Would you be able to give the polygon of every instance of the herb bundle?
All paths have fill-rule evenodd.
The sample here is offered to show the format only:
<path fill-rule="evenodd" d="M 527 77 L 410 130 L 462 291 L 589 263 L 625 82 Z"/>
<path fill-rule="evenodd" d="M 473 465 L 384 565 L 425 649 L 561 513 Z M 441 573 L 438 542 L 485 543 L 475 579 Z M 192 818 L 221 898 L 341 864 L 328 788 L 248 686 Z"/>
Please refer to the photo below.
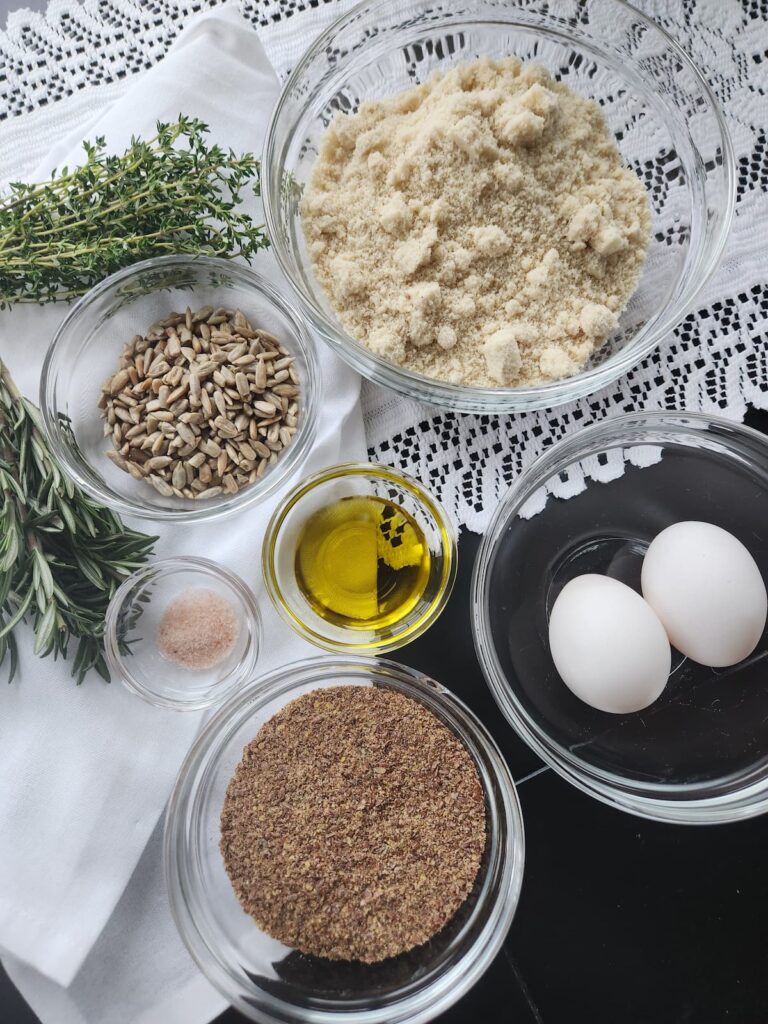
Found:
<path fill-rule="evenodd" d="M 17 668 L 17 650 L 12 630 L 26 617 L 33 622 L 35 634 L 34 654 L 66 657 L 70 643 L 77 643 L 71 673 L 79 684 L 92 667 L 108 681 L 109 676 L 103 654 L 104 617 L 109 600 L 122 580 L 147 560 L 155 539 L 125 528 L 118 517 L 83 494 L 63 473 L 46 445 L 36 408 L 20 394 L 5 366 L 0 361 L 0 663 L 9 658 L 11 680 Z"/>
<path fill-rule="evenodd" d="M 18 302 L 38 302 L 73 299 L 115 271 L 145 258 L 174 253 L 250 258 L 269 243 L 262 226 L 254 225 L 248 214 L 237 209 L 245 196 L 260 194 L 260 164 L 251 153 L 237 154 L 206 142 L 207 126 L 201 121 L 180 115 L 176 123 L 158 123 L 156 136 L 145 142 L 135 137 L 122 155 L 107 155 L 104 137 L 83 145 L 87 159 L 80 168 L 55 170 L 50 180 L 39 184 L 12 183 L 9 195 L 0 201 L 0 309 Z"/>

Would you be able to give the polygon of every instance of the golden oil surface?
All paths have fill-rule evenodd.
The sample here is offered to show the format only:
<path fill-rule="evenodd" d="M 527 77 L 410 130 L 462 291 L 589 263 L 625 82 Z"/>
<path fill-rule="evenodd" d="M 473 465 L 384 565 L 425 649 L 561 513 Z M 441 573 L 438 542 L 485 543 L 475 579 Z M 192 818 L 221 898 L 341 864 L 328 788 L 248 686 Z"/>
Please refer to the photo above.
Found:
<path fill-rule="evenodd" d="M 393 502 L 373 496 L 351 496 L 339 500 L 313 514 L 303 526 L 296 548 L 295 569 L 298 585 L 312 608 L 320 617 L 343 628 L 374 630 L 392 626 L 411 612 L 424 593 L 430 573 L 430 553 L 423 531 L 411 515 Z"/>

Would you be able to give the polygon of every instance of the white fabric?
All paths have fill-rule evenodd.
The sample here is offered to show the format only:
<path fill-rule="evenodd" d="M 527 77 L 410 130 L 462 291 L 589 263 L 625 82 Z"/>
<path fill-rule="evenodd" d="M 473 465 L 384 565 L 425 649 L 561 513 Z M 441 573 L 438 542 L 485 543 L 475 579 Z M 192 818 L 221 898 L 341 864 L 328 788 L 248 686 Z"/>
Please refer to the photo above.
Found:
<path fill-rule="evenodd" d="M 225 1004 L 203 982 L 174 934 L 160 876 L 158 843 L 146 844 L 157 824 L 181 760 L 199 726 L 200 715 L 156 710 L 128 693 L 117 681 L 105 686 L 95 675 L 76 688 L 65 663 L 33 658 L 28 634 L 22 638 L 20 677 L 1 694 L 0 733 L 4 780 L 0 789 L 0 941 L 9 971 L 48 1024 L 71 1020 L 96 1024 L 182 1020 L 187 1024 L 205 1020 Z M 131 88 L 88 129 L 87 135 L 104 134 L 113 149 L 123 149 L 132 133 L 149 136 L 157 119 L 172 119 L 181 111 L 201 117 L 211 125 L 214 140 L 239 150 L 258 150 L 279 86 L 256 35 L 235 11 L 222 8 L 187 28 L 165 60 L 145 76 L 131 80 Z M 267 638 L 259 668 L 263 671 L 314 651 L 280 622 L 264 594 L 259 571 L 260 546 L 266 521 L 278 497 L 263 506 L 217 525 L 163 530 L 156 554 L 203 553 L 238 571 L 258 594 Z M 358 377 L 324 348 L 320 351 L 323 391 L 317 441 L 301 472 L 305 474 L 335 462 L 365 456 Z M 24 307 L 0 315 L 0 352 L 25 393 L 36 399 L 42 356 L 64 309 Z M 43 177 L 54 165 L 77 160 L 82 129 L 77 137 L 57 146 L 33 172 L 32 178 Z M 260 253 L 256 267 L 279 281 L 272 256 Z"/>
<path fill-rule="evenodd" d="M 9 958 L 4 964 L 11 978 L 44 1024 L 201 1024 L 220 1014 L 226 1007 L 226 1001 L 195 967 L 177 933 L 168 909 L 162 866 L 162 819 L 155 828 L 126 889 L 99 938 L 69 986 L 64 988 L 25 964 Z"/>

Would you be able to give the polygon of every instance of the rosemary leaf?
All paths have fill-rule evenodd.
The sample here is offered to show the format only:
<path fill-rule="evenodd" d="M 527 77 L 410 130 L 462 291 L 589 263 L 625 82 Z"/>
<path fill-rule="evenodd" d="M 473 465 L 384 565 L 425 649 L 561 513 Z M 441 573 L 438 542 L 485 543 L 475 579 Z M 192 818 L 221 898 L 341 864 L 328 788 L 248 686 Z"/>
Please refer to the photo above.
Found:
<path fill-rule="evenodd" d="M 118 517 L 82 493 L 62 472 L 48 448 L 35 407 L 20 394 L 4 364 L 0 360 L 0 663 L 8 661 L 10 682 L 18 669 L 18 653 L 12 630 L 24 619 L 32 621 L 35 634 L 34 653 L 66 657 L 72 644 L 74 656 L 71 672 L 79 685 L 91 668 L 108 681 L 109 677 L 103 653 L 104 618 L 109 601 L 122 580 L 149 558 L 155 538 L 125 528 Z"/>

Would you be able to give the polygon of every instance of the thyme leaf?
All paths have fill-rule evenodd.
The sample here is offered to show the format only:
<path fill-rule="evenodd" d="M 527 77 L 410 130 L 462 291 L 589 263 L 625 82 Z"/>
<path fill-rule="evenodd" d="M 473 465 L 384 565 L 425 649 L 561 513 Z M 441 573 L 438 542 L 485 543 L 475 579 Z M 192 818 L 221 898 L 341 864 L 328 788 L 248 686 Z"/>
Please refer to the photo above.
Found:
<path fill-rule="evenodd" d="M 238 207 L 246 196 L 260 195 L 260 164 L 252 153 L 239 154 L 207 141 L 208 126 L 200 120 L 180 115 L 175 123 L 158 122 L 155 136 L 145 142 L 134 136 L 124 154 L 109 155 L 104 137 L 83 144 L 86 160 L 79 168 L 54 170 L 51 180 L 37 184 L 11 183 L 9 194 L 0 200 L 0 309 L 24 302 L 68 301 L 80 295 L 108 275 L 135 262 L 155 256 L 178 253 L 251 259 L 257 251 L 270 245 L 263 228 Z"/>

